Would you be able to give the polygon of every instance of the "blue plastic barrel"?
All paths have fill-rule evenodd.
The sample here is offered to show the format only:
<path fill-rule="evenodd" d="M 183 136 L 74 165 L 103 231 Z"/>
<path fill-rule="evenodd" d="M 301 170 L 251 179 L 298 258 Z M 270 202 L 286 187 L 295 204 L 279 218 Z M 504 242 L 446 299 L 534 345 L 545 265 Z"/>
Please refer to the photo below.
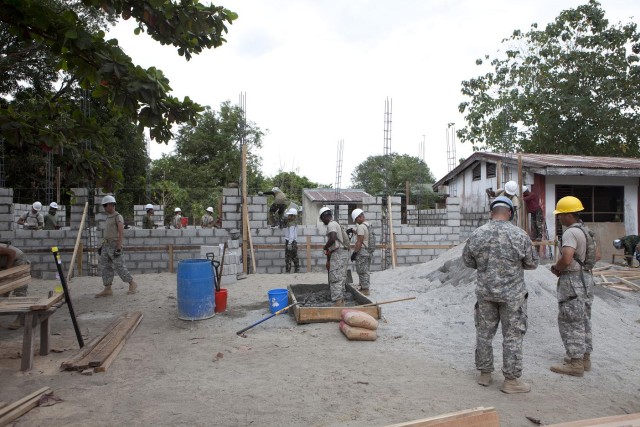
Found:
<path fill-rule="evenodd" d="M 270 311 L 272 314 L 288 306 L 288 289 L 273 289 L 268 291 L 268 295 Z"/>
<path fill-rule="evenodd" d="M 213 267 L 210 260 L 204 259 L 187 259 L 179 262 L 177 272 L 177 290 L 178 318 L 184 320 L 200 320 L 210 318 L 215 315 L 215 276 Z"/>

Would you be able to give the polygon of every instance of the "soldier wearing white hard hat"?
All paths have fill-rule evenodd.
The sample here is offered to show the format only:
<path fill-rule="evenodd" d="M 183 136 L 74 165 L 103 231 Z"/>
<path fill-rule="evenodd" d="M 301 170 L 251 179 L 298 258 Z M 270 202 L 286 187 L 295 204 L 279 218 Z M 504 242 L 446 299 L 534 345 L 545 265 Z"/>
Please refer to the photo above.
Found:
<path fill-rule="evenodd" d="M 59 207 L 56 202 L 52 202 L 49 206 L 49 210 L 44 216 L 44 230 L 55 230 L 60 228 L 57 222 L 57 211 Z"/>
<path fill-rule="evenodd" d="M 375 240 L 373 231 L 370 224 L 365 221 L 365 215 L 363 209 L 354 209 L 352 212 L 352 219 L 356 225 L 355 229 L 356 239 L 354 250 L 351 256 L 351 261 L 356 262 L 356 270 L 359 278 L 360 292 L 368 296 L 370 293 L 370 271 L 371 259 L 375 250 Z"/>
<path fill-rule="evenodd" d="M 174 210 L 174 216 L 172 220 L 172 224 L 173 228 L 177 229 L 181 229 L 182 227 L 182 220 L 181 209 L 177 206 Z"/>
<path fill-rule="evenodd" d="M 137 285 L 124 263 L 123 256 L 124 222 L 123 216 L 116 211 L 116 200 L 111 194 L 103 197 L 102 202 L 102 206 L 107 216 L 103 226 L 103 239 L 102 244 L 98 251 L 100 257 L 99 262 L 104 290 L 94 296 L 97 298 L 113 296 L 112 287 L 112 283 L 116 272 L 122 281 L 129 284 L 128 294 L 132 294 L 136 293 Z"/>
<path fill-rule="evenodd" d="M 511 221 L 513 224 L 518 225 L 518 215 L 520 211 L 520 200 L 517 193 L 519 189 L 518 184 L 514 181 L 509 181 L 505 184 L 504 188 L 500 188 L 494 191 L 490 187 L 486 191 L 488 196 L 492 198 L 502 196 L 508 197 L 511 201 L 513 205 L 514 212 L 512 216 Z M 522 186 L 523 190 L 526 189 L 526 186 Z"/>
<path fill-rule="evenodd" d="M 41 212 L 42 206 L 41 202 L 35 201 L 30 210 L 21 215 L 17 221 L 17 224 L 22 225 L 24 229 L 31 230 L 38 230 L 43 229 L 44 225 L 44 218 Z"/>
<path fill-rule="evenodd" d="M 287 219 L 285 231 L 285 264 L 286 272 L 290 274 L 292 265 L 293 263 L 295 273 L 299 273 L 299 260 L 297 252 L 297 217 L 298 213 L 296 208 L 291 208 L 285 212 Z"/>
<path fill-rule="evenodd" d="M 269 212 L 268 220 L 269 224 L 273 227 L 278 227 L 283 228 L 284 224 L 284 217 L 287 206 L 289 203 L 287 197 L 284 192 L 277 187 L 273 187 L 270 191 L 267 191 L 263 193 L 258 193 L 261 195 L 274 195 L 274 201 L 271 206 Z"/>
<path fill-rule="evenodd" d="M 329 273 L 330 296 L 334 306 L 344 306 L 344 299 L 346 279 L 346 271 L 348 260 L 349 238 L 344 228 L 333 219 L 332 213 L 330 207 L 322 207 L 319 213 L 320 220 L 327 226 L 327 241 L 323 248 L 325 256 L 327 256 L 326 267 Z"/>
<path fill-rule="evenodd" d="M 143 217 L 142 224 L 142 228 L 145 229 L 152 229 L 157 228 L 157 225 L 155 224 L 153 220 L 154 212 L 154 206 L 151 204 L 146 204 L 144 208 L 146 212 L 144 216 Z"/>
<path fill-rule="evenodd" d="M 214 210 L 212 206 L 206 208 L 206 213 L 202 216 L 201 220 L 201 224 L 202 228 L 212 228 L 214 227 L 214 223 L 215 221 L 212 215 L 212 214 Z"/>

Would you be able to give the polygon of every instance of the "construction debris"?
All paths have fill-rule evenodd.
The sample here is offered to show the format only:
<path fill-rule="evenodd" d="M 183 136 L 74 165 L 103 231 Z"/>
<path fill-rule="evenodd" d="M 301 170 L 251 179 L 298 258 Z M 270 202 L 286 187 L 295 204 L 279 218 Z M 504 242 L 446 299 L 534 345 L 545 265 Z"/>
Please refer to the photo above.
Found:
<path fill-rule="evenodd" d="M 75 355 L 61 364 L 61 369 L 66 370 L 70 370 L 81 371 L 83 375 L 88 375 L 84 371 L 91 370 L 94 372 L 105 372 L 113 362 L 124 346 L 126 341 L 137 327 L 141 321 L 143 316 L 142 312 L 136 312 L 123 315 L 106 327 L 105 332 L 102 336 L 97 337 L 84 347 Z"/>

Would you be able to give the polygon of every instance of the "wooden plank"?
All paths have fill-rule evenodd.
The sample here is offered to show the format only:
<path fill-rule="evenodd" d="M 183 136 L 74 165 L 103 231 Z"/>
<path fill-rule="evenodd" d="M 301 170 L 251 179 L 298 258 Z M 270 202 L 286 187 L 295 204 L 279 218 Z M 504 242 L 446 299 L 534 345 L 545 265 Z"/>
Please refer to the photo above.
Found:
<path fill-rule="evenodd" d="M 61 369 L 66 370 L 74 370 L 79 368 L 79 365 L 104 337 L 108 335 L 120 322 L 123 318 L 123 316 L 120 316 L 115 319 L 107 326 L 102 334 L 93 338 L 91 341 L 82 348 L 78 350 L 78 352 L 69 359 L 61 363 Z M 86 368 L 88 365 L 88 359 L 85 364 Z"/>
<path fill-rule="evenodd" d="M 31 266 L 30 264 L 23 264 L 25 265 L 16 266 L 0 271 L 0 280 L 3 280 L 7 278 L 16 277 L 21 277 L 26 274 L 30 274 Z"/>
<path fill-rule="evenodd" d="M 547 427 L 631 427 L 640 426 L 640 413 L 634 413 L 632 414 L 628 414 L 605 417 L 568 422 L 550 425 Z"/>
<path fill-rule="evenodd" d="M 52 296 L 53 297 L 42 299 L 28 308 L 35 311 L 46 310 L 56 303 L 60 301 L 64 298 L 64 293 L 57 293 Z"/>
<path fill-rule="evenodd" d="M 173 246 L 174 245 L 170 244 L 168 246 L 168 257 L 169 267 L 168 265 L 169 271 L 170 273 L 174 273 L 174 263 Z"/>
<path fill-rule="evenodd" d="M 139 322 L 142 316 L 142 312 L 135 312 L 129 317 L 128 317 L 123 321 L 110 333 L 111 339 L 107 338 L 101 342 L 91 354 L 92 356 L 89 362 L 89 367 L 96 367 L 102 365 L 103 363 L 120 343 L 122 341 L 126 339 L 126 336 L 130 335 L 131 331 Z"/>
<path fill-rule="evenodd" d="M 500 427 L 498 414 L 494 408 L 488 408 L 480 407 L 452 413 L 443 414 L 438 416 L 422 419 L 386 426 L 389 427 L 428 427 L 432 426 L 445 427 Z"/>
<path fill-rule="evenodd" d="M 31 279 L 31 276 L 26 276 L 24 277 L 16 280 L 10 283 L 2 285 L 0 285 L 0 295 L 4 294 L 22 286 L 28 284 Z"/>
<path fill-rule="evenodd" d="M 33 313 L 25 313 L 24 323 L 23 343 L 22 347 L 21 370 L 26 371 L 30 370 L 33 366 L 35 337 L 34 332 L 34 324 L 37 319 L 37 314 L 35 317 Z"/>
<path fill-rule="evenodd" d="M 626 279 L 621 277 L 617 277 L 618 279 L 630 287 L 636 290 L 640 290 L 640 285 L 634 283 Z"/>
<path fill-rule="evenodd" d="M 312 271 L 311 264 L 311 236 L 307 234 L 306 239 L 306 272 L 310 272 Z"/>
<path fill-rule="evenodd" d="M 129 330 L 118 346 L 114 349 L 112 353 L 106 358 L 102 364 L 94 369 L 95 372 L 105 372 L 110 366 L 124 346 L 126 341 L 137 327 L 140 323 L 143 317 L 142 312 L 138 318 L 138 319 Z"/>
<path fill-rule="evenodd" d="M 4 418 L 7 414 L 23 405 L 35 397 L 39 398 L 43 393 L 49 392 L 52 390 L 48 387 L 44 387 L 34 392 L 11 404 L 0 409 L 0 417 Z"/>

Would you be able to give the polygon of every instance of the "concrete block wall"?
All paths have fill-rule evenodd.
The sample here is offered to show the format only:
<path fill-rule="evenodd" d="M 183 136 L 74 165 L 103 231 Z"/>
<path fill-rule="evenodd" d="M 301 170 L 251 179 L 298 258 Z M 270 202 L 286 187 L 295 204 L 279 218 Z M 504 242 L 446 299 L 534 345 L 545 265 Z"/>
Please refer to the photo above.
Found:
<path fill-rule="evenodd" d="M 13 230 L 17 218 L 14 217 L 13 189 L 5 188 L 0 188 L 0 233 Z"/>
<path fill-rule="evenodd" d="M 476 208 L 469 208 L 465 207 L 460 209 L 460 234 L 462 239 L 465 239 L 477 228 L 488 222 L 490 213 L 488 207 Z"/>
<path fill-rule="evenodd" d="M 30 212 L 33 204 L 24 204 L 15 203 L 13 206 L 13 218 L 14 228 L 19 229 L 23 229 L 23 226 L 17 224 L 16 221 L 26 212 Z M 57 224 L 61 227 L 66 227 L 66 206 L 60 204 L 56 214 Z M 48 211 L 48 205 L 43 204 L 41 212 L 44 216 Z M 0 203 L 0 209 L 2 209 L 1 205 Z"/>

